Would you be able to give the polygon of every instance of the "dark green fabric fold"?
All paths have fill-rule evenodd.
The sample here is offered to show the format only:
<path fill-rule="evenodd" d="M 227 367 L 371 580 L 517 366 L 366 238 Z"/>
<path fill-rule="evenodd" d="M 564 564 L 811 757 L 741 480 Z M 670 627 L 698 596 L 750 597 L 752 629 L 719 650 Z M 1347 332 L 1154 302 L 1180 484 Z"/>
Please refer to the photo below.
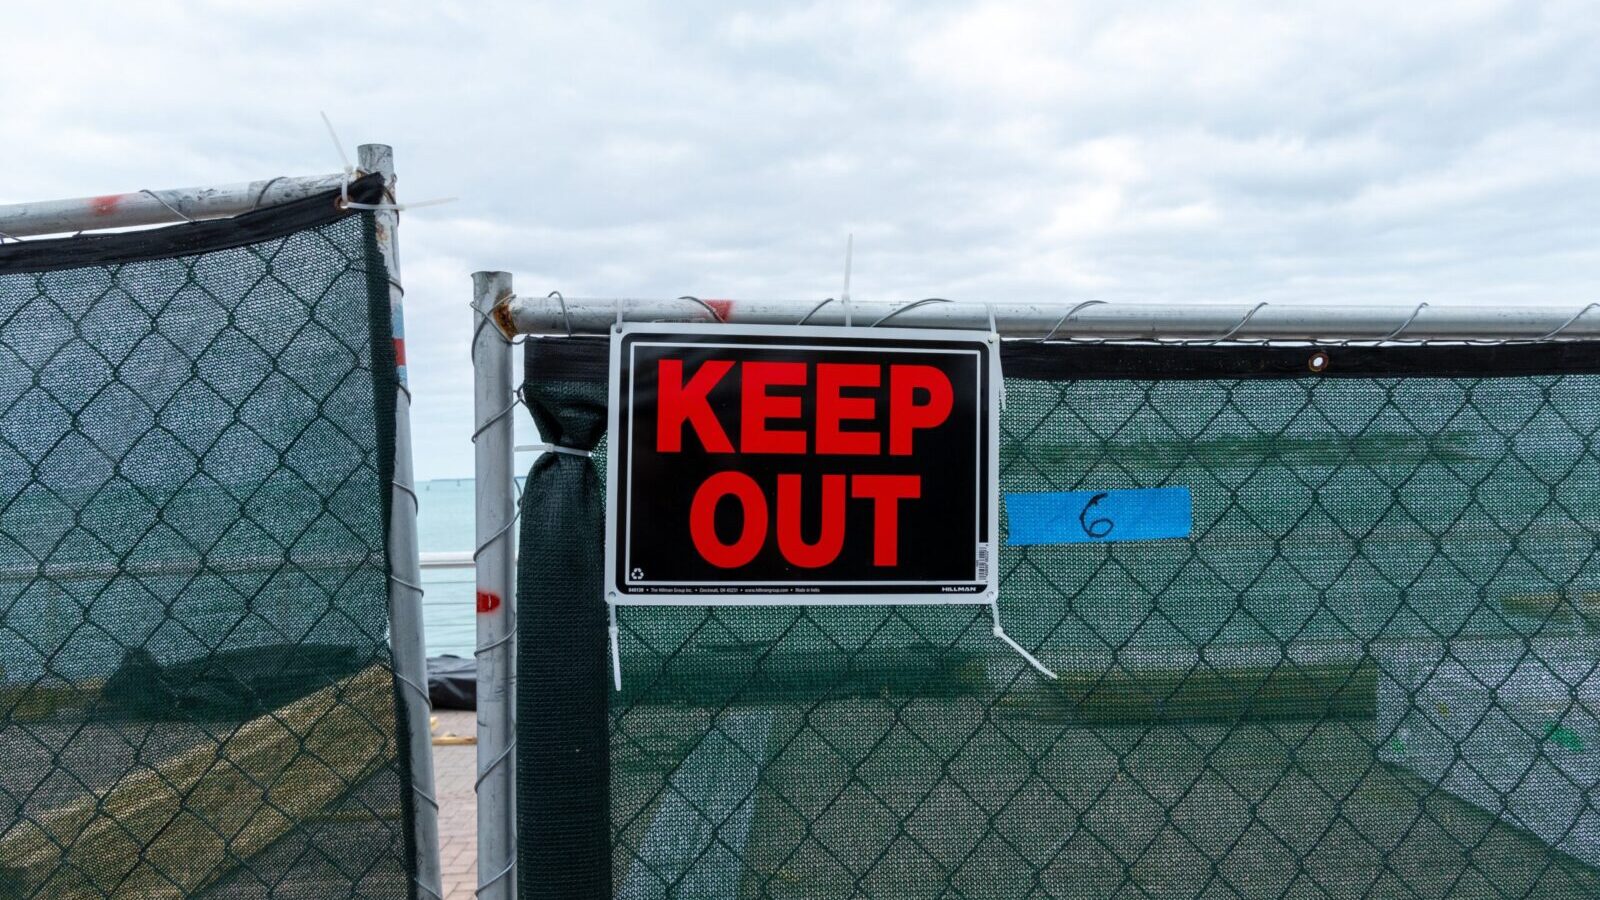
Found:
<path fill-rule="evenodd" d="M 523 491 L 518 582 L 518 879 L 521 898 L 598 898 L 611 894 L 606 613 L 602 595 L 604 486 L 591 459 L 571 454 L 545 453 L 532 465 Z M 573 342 L 529 340 L 526 350 L 529 376 L 522 393 L 545 442 L 582 450 L 594 450 L 606 427 L 606 387 L 603 368 L 563 366 L 561 358 Z"/>

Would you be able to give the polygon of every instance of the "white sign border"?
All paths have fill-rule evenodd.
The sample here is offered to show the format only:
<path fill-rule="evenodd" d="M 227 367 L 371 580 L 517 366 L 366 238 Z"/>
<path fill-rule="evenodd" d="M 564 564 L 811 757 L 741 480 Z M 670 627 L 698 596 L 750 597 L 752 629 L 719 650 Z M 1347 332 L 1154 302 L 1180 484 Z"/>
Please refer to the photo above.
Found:
<path fill-rule="evenodd" d="M 998 599 L 999 491 L 999 421 L 1001 385 L 1000 339 L 995 333 L 973 330 L 819 326 L 761 326 L 703 323 L 628 323 L 612 329 L 608 367 L 608 423 L 603 590 L 606 603 L 613 606 L 792 606 L 991 605 Z M 960 342 L 981 345 L 988 358 L 989 387 L 987 393 L 987 481 L 988 535 L 980 535 L 975 553 L 986 546 L 987 567 L 981 590 L 964 593 L 924 592 L 918 593 L 810 594 L 787 592 L 674 593 L 630 594 L 621 591 L 616 581 L 618 455 L 621 411 L 621 351 L 623 338 L 638 333 L 669 336 L 676 334 L 811 338 L 825 344 L 845 337 L 926 342 Z"/>

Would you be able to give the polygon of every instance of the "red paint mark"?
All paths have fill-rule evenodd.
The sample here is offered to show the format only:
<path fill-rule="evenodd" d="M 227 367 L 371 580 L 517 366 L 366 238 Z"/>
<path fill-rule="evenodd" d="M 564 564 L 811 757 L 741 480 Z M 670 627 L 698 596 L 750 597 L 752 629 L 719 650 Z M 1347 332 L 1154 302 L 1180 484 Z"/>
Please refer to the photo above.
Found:
<path fill-rule="evenodd" d="M 485 591 L 478 591 L 476 597 L 477 613 L 484 614 L 496 611 L 501 605 L 501 600 L 499 596 L 491 592 Z"/>
<path fill-rule="evenodd" d="M 93 198 L 89 201 L 92 213 L 96 216 L 107 216 L 114 213 L 122 201 L 124 195 L 106 195 Z"/>
<path fill-rule="evenodd" d="M 406 366 L 405 342 L 403 338 L 395 338 L 393 340 L 395 359 L 396 366 Z"/>
<path fill-rule="evenodd" d="M 720 322 L 727 322 L 731 313 L 731 309 L 733 305 L 733 300 L 708 300 L 704 301 L 708 307 L 710 307 Z"/>

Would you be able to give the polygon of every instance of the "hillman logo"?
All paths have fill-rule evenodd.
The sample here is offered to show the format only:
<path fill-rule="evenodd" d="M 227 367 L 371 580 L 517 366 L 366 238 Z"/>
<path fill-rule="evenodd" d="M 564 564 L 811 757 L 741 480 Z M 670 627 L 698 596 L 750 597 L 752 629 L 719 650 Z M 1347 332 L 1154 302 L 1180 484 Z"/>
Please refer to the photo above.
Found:
<path fill-rule="evenodd" d="M 988 554 L 997 528 L 998 348 L 984 332 L 709 325 L 630 325 L 612 335 L 608 464 L 607 595 L 612 604 L 990 602 L 994 594 Z"/>

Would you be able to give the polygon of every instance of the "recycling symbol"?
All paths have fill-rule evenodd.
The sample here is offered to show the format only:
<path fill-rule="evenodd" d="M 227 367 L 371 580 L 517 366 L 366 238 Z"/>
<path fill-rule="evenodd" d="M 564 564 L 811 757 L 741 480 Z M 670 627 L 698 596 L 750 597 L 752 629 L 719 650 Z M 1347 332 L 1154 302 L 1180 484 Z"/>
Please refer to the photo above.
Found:
<path fill-rule="evenodd" d="M 644 575 L 642 568 L 636 567 L 632 569 L 631 575 L 632 579 L 637 580 L 643 579 Z"/>

